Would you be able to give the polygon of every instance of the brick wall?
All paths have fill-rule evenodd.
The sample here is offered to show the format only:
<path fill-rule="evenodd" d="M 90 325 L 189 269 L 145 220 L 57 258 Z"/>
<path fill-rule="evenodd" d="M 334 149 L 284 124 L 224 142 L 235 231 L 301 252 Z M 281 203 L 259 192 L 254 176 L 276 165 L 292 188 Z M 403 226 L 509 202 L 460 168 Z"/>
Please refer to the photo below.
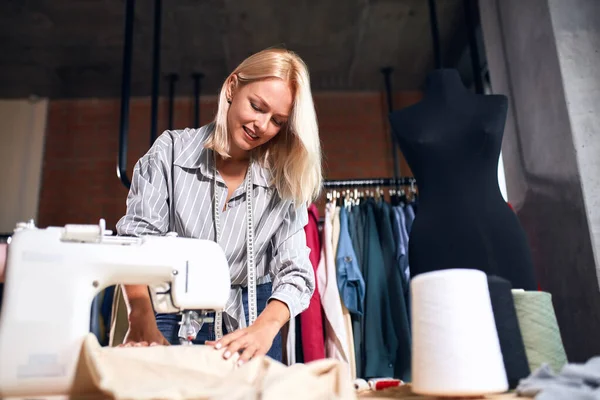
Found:
<path fill-rule="evenodd" d="M 51 100 L 49 108 L 41 187 L 38 226 L 61 225 L 68 223 L 97 223 L 99 218 L 105 218 L 108 226 L 112 228 L 125 211 L 126 189 L 120 182 L 116 174 L 120 110 L 120 99 Z M 316 93 L 315 98 L 324 155 L 324 171 L 327 179 L 361 178 L 393 176 L 393 166 L 390 140 L 386 117 L 387 107 L 383 93 Z M 149 148 L 150 112 L 150 98 L 133 98 L 131 102 L 127 171 L 130 179 L 133 165 Z M 180 128 L 191 126 L 193 119 L 193 99 L 186 98 L 175 101 L 174 126 Z M 201 101 L 201 124 L 211 120 L 216 108 L 216 97 L 203 97 Z M 398 108 L 411 104 L 419 99 L 419 94 L 410 92 L 395 94 L 394 105 Z M 162 98 L 159 107 L 159 135 L 167 126 L 167 100 Z M 402 159 L 401 168 L 404 176 L 410 173 L 406 163 Z"/>

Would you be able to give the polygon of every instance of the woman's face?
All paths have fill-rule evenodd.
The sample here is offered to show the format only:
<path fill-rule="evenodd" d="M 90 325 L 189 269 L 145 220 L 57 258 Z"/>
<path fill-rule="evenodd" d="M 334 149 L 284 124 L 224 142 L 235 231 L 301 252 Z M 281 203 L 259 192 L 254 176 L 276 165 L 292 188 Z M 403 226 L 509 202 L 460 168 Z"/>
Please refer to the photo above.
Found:
<path fill-rule="evenodd" d="M 291 89 L 287 83 L 279 79 L 269 79 L 251 83 L 234 89 L 228 96 L 231 102 L 227 117 L 228 131 L 231 140 L 230 155 L 234 158 L 245 158 L 248 151 L 266 143 L 278 134 L 287 121 L 291 111 L 293 99 Z"/>

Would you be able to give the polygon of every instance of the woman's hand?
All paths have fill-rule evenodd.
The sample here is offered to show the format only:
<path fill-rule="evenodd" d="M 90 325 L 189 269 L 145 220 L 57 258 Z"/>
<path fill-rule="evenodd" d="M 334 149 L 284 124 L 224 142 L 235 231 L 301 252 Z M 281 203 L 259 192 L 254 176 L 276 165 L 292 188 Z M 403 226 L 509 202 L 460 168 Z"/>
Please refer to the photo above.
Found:
<path fill-rule="evenodd" d="M 237 352 L 241 352 L 238 364 L 242 364 L 254 357 L 265 355 L 270 349 L 274 339 L 285 323 L 289 320 L 290 316 L 289 310 L 286 304 L 273 298 L 267 305 L 263 311 L 252 325 L 246 328 L 235 331 L 226 335 L 217 341 L 206 341 L 205 344 L 213 346 L 217 349 L 223 349 L 223 355 L 225 359 L 228 359 Z"/>
<path fill-rule="evenodd" d="M 123 285 L 123 294 L 125 303 L 127 307 L 129 327 L 123 342 L 119 347 L 169 345 L 169 343 L 159 330 L 157 325 L 156 320 L 146 285 Z"/>
<path fill-rule="evenodd" d="M 218 349 L 224 349 L 223 358 L 228 359 L 237 352 L 241 353 L 237 363 L 240 365 L 255 357 L 266 355 L 270 349 L 274 339 L 278 333 L 280 328 L 277 323 L 264 321 L 259 323 L 258 319 L 252 326 L 227 334 L 217 341 L 206 341 L 206 345 L 210 345 Z"/>
<path fill-rule="evenodd" d="M 151 323 L 142 323 L 130 324 L 130 325 L 124 339 L 123 343 L 118 346 L 120 347 L 143 347 L 161 345 L 171 345 L 169 343 L 159 330 L 155 323 L 149 322 Z"/>
<path fill-rule="evenodd" d="M 123 343 L 118 346 L 121 347 L 140 347 L 160 345 L 168 345 L 170 344 L 162 334 L 158 328 L 154 314 L 147 312 L 138 312 L 134 311 L 129 316 L 129 327 L 124 338 Z"/>

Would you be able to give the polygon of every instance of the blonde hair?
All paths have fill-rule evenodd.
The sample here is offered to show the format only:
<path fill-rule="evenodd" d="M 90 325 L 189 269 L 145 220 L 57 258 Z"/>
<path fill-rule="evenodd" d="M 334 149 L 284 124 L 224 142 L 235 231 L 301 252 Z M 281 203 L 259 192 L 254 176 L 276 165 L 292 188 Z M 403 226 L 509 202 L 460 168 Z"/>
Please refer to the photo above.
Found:
<path fill-rule="evenodd" d="M 292 200 L 298 203 L 309 203 L 318 197 L 322 183 L 321 148 L 316 114 L 310 86 L 310 80 L 307 66 L 297 54 L 286 49 L 270 48 L 254 54 L 243 61 L 227 78 L 221 88 L 218 103 L 218 108 L 214 121 L 215 128 L 205 143 L 206 148 L 212 149 L 225 158 L 229 157 L 229 138 L 227 130 L 227 115 L 228 111 L 227 90 L 235 75 L 240 86 L 264 79 L 278 78 L 288 82 L 291 86 L 294 98 L 289 119 L 273 139 L 253 151 L 253 156 L 261 165 L 270 169 L 272 182 L 283 199 Z"/>

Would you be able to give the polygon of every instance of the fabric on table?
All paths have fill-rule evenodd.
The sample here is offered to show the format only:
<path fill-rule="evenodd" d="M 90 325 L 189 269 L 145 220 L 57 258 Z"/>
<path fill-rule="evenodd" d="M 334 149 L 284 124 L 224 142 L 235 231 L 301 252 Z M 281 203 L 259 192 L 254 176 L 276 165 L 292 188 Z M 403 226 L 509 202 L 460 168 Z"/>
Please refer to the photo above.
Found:
<path fill-rule="evenodd" d="M 547 362 L 532 373 L 529 377 L 522 379 L 516 389 L 517 393 L 522 396 L 533 397 L 537 400 L 557 400 L 561 399 L 578 400 L 596 400 L 600 399 L 600 355 L 592 358 L 583 364 L 568 364 L 563 367 L 560 373 L 556 374 Z"/>
<path fill-rule="evenodd" d="M 238 368 L 234 358 L 225 361 L 222 357 L 222 351 L 204 345 L 184 346 L 165 346 L 118 348 L 112 347 L 101 347 L 94 335 L 88 334 L 83 344 L 80 364 L 77 373 L 77 387 L 82 391 L 92 395 L 101 392 L 114 399 L 122 400 L 131 399 L 142 400 L 159 398 L 184 400 L 188 399 L 235 400 L 260 398 L 264 400 L 279 399 L 293 400 L 328 399 L 355 399 L 356 395 L 345 364 L 331 359 L 320 360 L 305 364 L 297 364 L 289 367 L 268 357 L 258 357 Z"/>

